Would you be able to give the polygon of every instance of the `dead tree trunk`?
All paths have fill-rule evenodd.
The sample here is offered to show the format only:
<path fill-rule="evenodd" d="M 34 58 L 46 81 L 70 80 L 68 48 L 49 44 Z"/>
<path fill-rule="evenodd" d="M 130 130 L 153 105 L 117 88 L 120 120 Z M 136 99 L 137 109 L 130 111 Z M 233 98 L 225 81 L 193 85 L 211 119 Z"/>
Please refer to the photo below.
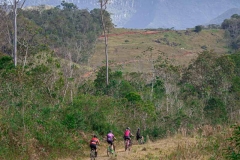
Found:
<path fill-rule="evenodd" d="M 109 77 L 108 73 L 109 75 L 108 66 L 109 66 L 108 61 L 108 41 L 106 29 L 106 25 L 104 21 L 104 13 L 106 9 L 106 5 L 108 2 L 108 0 L 99 0 L 100 4 L 101 12 L 101 19 L 103 32 L 105 40 L 105 49 L 106 65 L 106 85 L 110 84 L 109 83 Z"/>

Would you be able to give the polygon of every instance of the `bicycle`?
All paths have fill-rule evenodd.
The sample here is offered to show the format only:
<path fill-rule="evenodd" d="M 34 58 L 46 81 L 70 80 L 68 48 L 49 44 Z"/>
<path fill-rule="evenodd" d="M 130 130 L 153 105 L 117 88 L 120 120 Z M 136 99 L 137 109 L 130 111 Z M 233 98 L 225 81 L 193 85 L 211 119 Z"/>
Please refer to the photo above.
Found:
<path fill-rule="evenodd" d="M 144 144 L 145 143 L 144 138 L 145 137 L 141 136 L 142 137 L 137 140 L 138 142 L 138 144 Z"/>
<path fill-rule="evenodd" d="M 129 150 L 130 152 L 130 149 L 131 143 L 129 139 L 126 139 L 125 142 L 125 151 Z"/>
<path fill-rule="evenodd" d="M 96 150 L 93 148 L 91 148 L 90 157 L 91 160 L 95 160 L 96 156 Z"/>
<path fill-rule="evenodd" d="M 110 155 L 112 156 L 115 155 L 115 149 L 112 149 L 111 143 L 107 148 L 107 156 L 111 156 Z M 114 146 L 113 145 L 113 147 L 114 147 Z"/>

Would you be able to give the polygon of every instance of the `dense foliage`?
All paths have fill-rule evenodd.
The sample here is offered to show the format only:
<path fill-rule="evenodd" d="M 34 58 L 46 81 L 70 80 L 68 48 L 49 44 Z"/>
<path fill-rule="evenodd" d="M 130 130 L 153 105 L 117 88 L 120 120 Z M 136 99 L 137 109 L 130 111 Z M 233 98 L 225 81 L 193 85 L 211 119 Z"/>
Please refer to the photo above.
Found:
<path fill-rule="evenodd" d="M 0 124 L 2 129 L 0 133 L 3 141 L 1 141 L 0 156 L 11 155 L 13 148 L 15 154 L 27 157 L 31 156 L 31 153 L 27 152 L 30 146 L 37 145 L 30 150 L 40 153 L 42 157 L 46 157 L 52 150 L 67 150 L 74 152 L 87 144 L 88 139 L 84 135 L 93 131 L 97 134 L 104 136 L 109 129 L 114 130 L 115 134 L 121 137 L 122 131 L 126 126 L 130 126 L 134 131 L 140 126 L 144 135 L 149 135 L 151 139 L 164 137 L 168 134 L 174 134 L 181 128 L 187 128 L 191 130 L 200 125 L 209 124 L 216 125 L 239 120 L 238 112 L 239 108 L 239 69 L 240 63 L 239 59 L 240 55 L 236 54 L 227 56 L 215 56 L 213 52 L 205 51 L 185 70 L 183 70 L 183 76 L 179 76 L 179 70 L 167 63 L 160 61 L 156 62 L 156 68 L 157 78 L 150 83 L 144 80 L 144 76 L 149 76 L 139 73 L 134 73 L 124 74 L 120 71 L 110 71 L 110 82 L 107 87 L 104 82 L 104 67 L 99 70 L 94 81 L 80 82 L 78 89 L 74 91 L 75 85 L 70 86 L 69 79 L 63 76 L 60 64 L 57 59 L 51 57 L 51 54 L 41 60 L 40 64 L 36 62 L 34 66 L 25 69 L 13 67 L 12 59 L 5 56 L 1 57 L 0 77 L 1 90 L 0 94 L 1 118 Z M 72 91 L 75 93 L 73 97 L 71 95 Z M 25 151 L 26 154 L 19 154 Z"/>
<path fill-rule="evenodd" d="M 63 1 L 60 6 L 52 8 L 44 8 L 44 6 L 38 6 L 37 8 L 20 10 L 19 8 L 18 19 L 18 40 L 19 44 L 20 54 L 24 56 L 27 52 L 31 54 L 41 51 L 47 48 L 53 49 L 55 53 L 65 59 L 69 59 L 77 63 L 86 62 L 90 56 L 94 47 L 97 37 L 101 35 L 101 24 L 100 9 L 95 9 L 89 12 L 89 11 L 85 9 L 81 10 L 77 8 L 77 6 L 71 3 L 67 3 Z M 0 43 L 2 47 L 1 52 L 11 55 L 12 50 L 12 46 L 13 32 L 11 23 L 12 13 L 7 14 L 2 9 L 0 15 L 2 21 L 0 27 L 1 32 L 0 33 L 1 37 L 0 39 Z M 104 12 L 106 26 L 109 31 L 113 26 L 110 16 L 109 12 Z"/>
<path fill-rule="evenodd" d="M 240 49 L 240 15 L 236 14 L 232 15 L 230 19 L 225 19 L 223 23 L 222 24 L 222 28 L 226 30 L 226 37 L 230 39 L 230 44 L 233 49 L 236 50 Z"/>

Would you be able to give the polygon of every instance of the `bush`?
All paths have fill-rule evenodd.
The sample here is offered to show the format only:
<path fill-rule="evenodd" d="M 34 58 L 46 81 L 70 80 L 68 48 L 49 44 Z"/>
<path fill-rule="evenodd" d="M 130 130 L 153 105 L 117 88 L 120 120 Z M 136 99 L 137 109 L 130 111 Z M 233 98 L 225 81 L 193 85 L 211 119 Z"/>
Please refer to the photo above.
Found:
<path fill-rule="evenodd" d="M 194 31 L 198 33 L 202 30 L 202 26 L 200 25 L 196 26 L 195 25 L 195 30 Z"/>
<path fill-rule="evenodd" d="M 205 45 L 204 45 L 200 47 L 204 50 L 207 50 L 207 46 Z"/>
<path fill-rule="evenodd" d="M 11 57 L 7 56 L 3 56 L 1 57 L 0 58 L 0 70 L 3 69 L 12 69 L 14 66 L 13 62 Z"/>
<path fill-rule="evenodd" d="M 139 94 L 134 92 L 132 92 L 128 93 L 125 97 L 129 102 L 140 102 L 142 100 L 140 95 Z"/>
<path fill-rule="evenodd" d="M 227 139 L 229 143 L 227 150 L 226 148 L 225 156 L 227 159 L 234 160 L 239 160 L 240 158 L 240 125 L 232 125 L 234 126 L 230 127 L 234 129 L 233 132 L 232 136 L 228 139 Z"/>
<path fill-rule="evenodd" d="M 152 129 L 148 129 L 142 134 L 147 135 L 148 135 L 154 139 L 163 138 L 165 137 L 167 132 L 166 133 L 166 129 L 159 127 L 155 127 Z"/>
<path fill-rule="evenodd" d="M 221 100 L 217 98 L 212 98 L 208 100 L 207 104 L 204 108 L 204 113 L 207 119 L 208 118 L 211 122 L 213 124 L 220 124 L 226 122 L 227 118 L 228 120 L 227 114 L 226 107 L 222 101 L 223 100 Z"/>

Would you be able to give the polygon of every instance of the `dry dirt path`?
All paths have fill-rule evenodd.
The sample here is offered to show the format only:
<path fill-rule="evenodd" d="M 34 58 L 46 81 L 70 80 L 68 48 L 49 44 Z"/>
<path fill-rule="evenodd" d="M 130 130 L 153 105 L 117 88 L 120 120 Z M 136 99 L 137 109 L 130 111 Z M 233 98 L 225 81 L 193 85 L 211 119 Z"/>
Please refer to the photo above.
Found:
<path fill-rule="evenodd" d="M 116 157 L 108 157 L 106 153 L 106 146 L 100 146 L 98 155 L 97 160 L 115 160 L 113 159 L 120 160 L 145 160 L 149 159 L 156 160 L 166 159 L 166 156 L 170 154 L 174 151 L 180 146 L 185 147 L 191 147 L 191 146 L 196 144 L 196 142 L 195 138 L 192 138 L 181 137 L 177 138 L 171 138 L 165 139 L 155 142 L 150 142 L 146 144 L 140 145 L 133 145 L 131 149 L 131 151 L 124 151 L 123 143 L 122 145 L 117 146 L 116 153 Z M 84 157 L 86 158 L 82 158 L 82 160 L 87 160 L 91 159 L 88 157 Z M 88 155 L 87 152 L 86 155 Z"/>
<path fill-rule="evenodd" d="M 156 34 L 160 32 L 158 31 L 136 31 L 134 32 L 125 32 L 113 34 L 109 34 L 106 36 L 110 37 L 113 37 L 125 35 L 130 35 L 141 34 L 145 35 L 150 34 Z M 101 39 L 105 38 L 105 36 L 103 35 L 102 35 L 98 38 Z"/>

